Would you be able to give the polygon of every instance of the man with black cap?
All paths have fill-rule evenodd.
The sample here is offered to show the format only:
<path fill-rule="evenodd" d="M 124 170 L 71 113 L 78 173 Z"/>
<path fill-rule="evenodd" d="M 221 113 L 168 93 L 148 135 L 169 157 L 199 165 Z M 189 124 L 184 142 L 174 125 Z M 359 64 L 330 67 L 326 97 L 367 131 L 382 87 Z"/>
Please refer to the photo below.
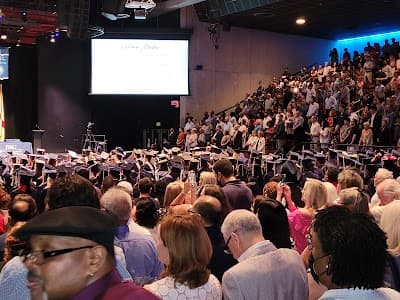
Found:
<path fill-rule="evenodd" d="M 113 243 L 116 227 L 116 220 L 112 215 L 94 208 L 73 206 L 49 211 L 31 220 L 18 231 L 17 236 L 22 239 L 29 240 L 32 250 L 23 254 L 22 258 L 29 271 L 28 278 L 32 299 L 128 299 L 134 298 L 149 299 L 157 299 L 157 297 L 130 282 L 122 282 L 121 278 L 115 268 L 114 247 Z"/>

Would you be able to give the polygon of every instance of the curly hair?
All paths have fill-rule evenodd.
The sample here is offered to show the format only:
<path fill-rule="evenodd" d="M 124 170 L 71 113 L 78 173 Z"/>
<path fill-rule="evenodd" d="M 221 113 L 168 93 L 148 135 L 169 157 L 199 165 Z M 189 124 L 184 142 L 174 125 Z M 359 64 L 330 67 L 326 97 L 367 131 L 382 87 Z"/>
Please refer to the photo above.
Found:
<path fill-rule="evenodd" d="M 324 254 L 330 254 L 330 259 L 326 275 L 330 275 L 332 282 L 340 287 L 367 289 L 374 289 L 382 287 L 387 256 L 387 246 L 385 234 L 373 220 L 371 217 L 363 213 L 353 213 L 345 207 L 333 206 L 319 211 L 315 218 L 313 229 L 317 234 Z"/>
<path fill-rule="evenodd" d="M 264 185 L 263 191 L 263 194 L 269 198 L 274 199 L 278 198 L 277 197 L 277 193 L 278 183 L 274 181 L 271 181 L 267 183 Z"/>
<path fill-rule="evenodd" d="M 0 187 L 0 209 L 7 209 L 9 204 L 11 200 L 11 196 L 5 190 Z"/>
<path fill-rule="evenodd" d="M 11 227 L 7 234 L 5 242 L 4 257 L 4 261 L 7 262 L 13 258 L 13 257 L 17 256 L 20 251 L 25 249 L 27 245 L 24 241 L 16 237 L 15 233 L 27 222 L 18 222 L 12 227 Z"/>

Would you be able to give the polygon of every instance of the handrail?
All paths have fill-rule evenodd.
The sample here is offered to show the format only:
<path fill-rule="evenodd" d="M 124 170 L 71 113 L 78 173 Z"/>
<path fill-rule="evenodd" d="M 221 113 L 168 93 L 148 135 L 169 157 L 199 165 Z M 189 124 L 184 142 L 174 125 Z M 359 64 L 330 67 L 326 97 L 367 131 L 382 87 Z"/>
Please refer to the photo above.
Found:
<path fill-rule="evenodd" d="M 246 101 L 244 100 L 246 99 L 242 100 L 234 105 L 227 108 L 215 114 L 217 115 L 227 111 L 236 107 L 238 105 L 236 104 L 241 104 Z"/>
<path fill-rule="evenodd" d="M 324 144 L 324 145 L 340 147 L 340 146 L 345 147 L 365 148 L 382 149 L 386 149 L 395 150 L 396 146 L 394 145 L 366 145 L 352 144 L 348 144 L 328 143 L 324 143 L 306 142 L 302 142 L 296 144 L 292 146 L 288 152 L 286 154 L 290 152 L 296 152 L 295 149 L 305 145 L 312 145 L 317 144 L 319 145 Z M 340 149 L 334 148 L 330 148 L 330 149 L 337 150 L 342 150 Z"/>
<path fill-rule="evenodd" d="M 237 103 L 227 108 L 216 113 L 216 115 L 223 113 L 234 108 L 238 103 Z M 309 65 L 308 64 L 307 69 L 308 69 L 317 64 L 318 63 L 313 63 Z M 301 71 L 300 69 L 299 71 L 291 75 L 294 76 L 298 75 Z M 246 100 L 241 100 L 239 103 L 240 104 L 241 104 Z"/>

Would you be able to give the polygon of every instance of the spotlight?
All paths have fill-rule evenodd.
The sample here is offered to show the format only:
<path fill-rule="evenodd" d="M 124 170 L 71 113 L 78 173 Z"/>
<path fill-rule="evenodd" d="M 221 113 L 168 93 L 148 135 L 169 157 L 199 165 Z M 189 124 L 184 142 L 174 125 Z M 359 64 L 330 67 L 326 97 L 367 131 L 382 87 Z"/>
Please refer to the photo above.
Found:
<path fill-rule="evenodd" d="M 5 34 L 3 34 L 0 36 L 1 40 L 6 40 L 7 39 L 7 35 Z"/>
<path fill-rule="evenodd" d="M 55 38 L 54 34 L 51 34 L 50 39 L 50 43 L 55 43 Z"/>
<path fill-rule="evenodd" d="M 21 46 L 20 41 L 20 40 L 19 38 L 16 44 L 16 47 L 20 47 Z"/>
<path fill-rule="evenodd" d="M 306 22 L 305 18 L 301 17 L 300 17 L 296 19 L 296 24 L 299 25 L 304 25 Z"/>
<path fill-rule="evenodd" d="M 59 29 L 56 29 L 54 33 L 54 37 L 57 38 L 59 38 L 61 34 L 60 33 Z"/>
<path fill-rule="evenodd" d="M 21 11 L 21 18 L 23 22 L 26 22 L 28 19 L 28 13 L 25 11 Z"/>

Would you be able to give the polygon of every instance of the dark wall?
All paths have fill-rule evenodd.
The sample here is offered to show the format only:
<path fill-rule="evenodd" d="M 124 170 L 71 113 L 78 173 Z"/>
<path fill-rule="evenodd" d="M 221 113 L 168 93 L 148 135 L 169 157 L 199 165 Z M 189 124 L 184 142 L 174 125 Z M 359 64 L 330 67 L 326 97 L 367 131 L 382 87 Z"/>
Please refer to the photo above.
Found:
<path fill-rule="evenodd" d="M 6 138 L 18 138 L 24 141 L 32 141 L 32 131 L 37 123 L 37 51 L 35 47 L 15 47 L 10 48 L 9 65 L 9 79 L 3 81 L 4 103 L 6 126 Z"/>
<path fill-rule="evenodd" d="M 39 126 L 46 131 L 43 137 L 43 141 L 44 147 L 50 151 L 58 152 L 67 149 L 77 150 L 80 146 L 81 134 L 85 128 L 85 122 L 90 119 L 90 107 L 87 102 L 88 82 L 88 41 L 81 41 L 62 40 L 52 44 L 47 41 L 41 41 L 38 46 L 38 96 L 39 100 L 38 111 Z"/>
<path fill-rule="evenodd" d="M 82 146 L 81 142 L 82 136 L 86 131 L 86 126 L 89 121 L 96 123 L 93 129 L 94 134 L 106 134 L 110 148 L 117 145 L 127 148 L 141 145 L 143 128 L 155 128 L 155 122 L 161 122 L 162 128 L 177 127 L 179 120 L 179 110 L 170 107 L 170 100 L 178 98 L 173 96 L 89 96 L 90 77 L 90 64 L 89 41 L 58 40 L 54 45 L 47 40 L 40 40 L 36 46 L 28 47 L 14 47 L 10 49 L 10 58 L 9 69 L 10 79 L 3 81 L 6 124 L 6 138 L 19 138 L 24 141 L 32 141 L 32 131 L 37 125 L 46 132 L 43 137 L 43 145 L 48 151 L 57 152 L 69 149 L 80 151 Z M 143 22 L 137 22 L 131 19 L 118 22 L 111 22 L 100 16 L 100 1 L 91 1 L 99 6 L 92 7 L 95 18 L 91 18 L 91 24 L 101 24 L 111 36 L 120 32 L 125 35 L 133 29 L 143 28 L 147 30 L 153 28 L 153 33 L 162 28 L 179 29 L 179 11 Z"/>
<path fill-rule="evenodd" d="M 150 128 L 155 128 L 155 122 L 161 122 L 161 128 L 178 127 L 179 111 L 170 106 L 170 100 L 178 98 L 174 96 L 94 96 L 88 94 L 90 83 L 89 73 L 90 63 L 89 43 L 85 42 L 65 40 L 52 45 L 45 41 L 38 44 L 38 64 L 39 126 L 46 131 L 43 138 L 44 147 L 49 151 L 59 152 L 68 149 L 80 151 L 82 147 L 82 136 L 86 131 L 86 126 L 89 121 L 94 122 L 93 134 L 105 134 L 108 141 L 108 148 L 118 145 L 128 149 L 141 146 L 143 129 Z"/>
<path fill-rule="evenodd" d="M 170 100 L 178 98 L 171 96 L 91 96 L 89 100 L 92 107 L 92 120 L 95 124 L 94 128 L 94 132 L 106 135 L 110 147 L 119 146 L 129 150 L 132 146 L 141 147 L 143 129 L 150 128 L 155 128 L 156 122 L 161 122 L 161 128 L 177 127 L 179 120 L 179 110 L 170 106 Z"/>

